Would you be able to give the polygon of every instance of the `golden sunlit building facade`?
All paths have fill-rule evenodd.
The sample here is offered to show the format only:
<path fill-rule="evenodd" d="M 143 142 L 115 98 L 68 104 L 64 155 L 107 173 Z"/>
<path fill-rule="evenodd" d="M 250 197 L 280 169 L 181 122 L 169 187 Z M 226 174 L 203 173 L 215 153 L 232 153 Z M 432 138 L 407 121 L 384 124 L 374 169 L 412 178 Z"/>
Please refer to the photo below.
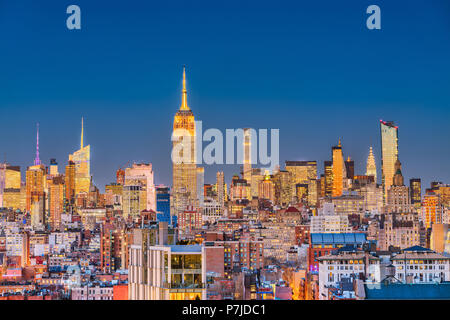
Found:
<path fill-rule="evenodd" d="M 292 200 L 293 196 L 292 179 L 292 175 L 289 171 L 285 171 L 279 170 L 274 176 L 275 189 L 276 201 L 278 205 L 285 206 L 289 204 Z"/>
<path fill-rule="evenodd" d="M 4 165 L 3 175 L 4 181 L 3 188 L 3 199 L 2 206 L 6 208 L 11 208 L 15 210 L 20 210 L 24 211 L 26 209 L 25 198 L 25 188 L 21 184 L 21 171 L 19 166 Z"/>
<path fill-rule="evenodd" d="M 81 138 L 80 149 L 69 155 L 69 163 L 73 161 L 75 168 L 75 181 L 74 186 L 75 190 L 75 196 L 83 192 L 88 193 L 90 188 L 91 181 L 90 166 L 90 145 L 84 147 L 84 124 L 82 118 L 82 125 Z"/>
<path fill-rule="evenodd" d="M 146 208 L 147 203 L 146 199 L 147 195 L 146 190 L 144 190 L 142 186 L 138 185 L 128 185 L 123 187 L 123 197 L 122 204 L 123 214 L 124 218 L 128 218 L 130 216 L 135 217 L 139 216 L 142 211 L 147 209 Z"/>
<path fill-rule="evenodd" d="M 33 227 L 43 226 L 45 222 L 45 191 L 46 185 L 45 180 L 46 170 L 44 165 L 40 164 L 39 165 L 29 166 L 26 172 L 26 210 L 31 213 L 31 219 Z"/>
<path fill-rule="evenodd" d="M 422 220 L 426 228 L 431 228 L 433 224 L 441 224 L 443 219 L 443 208 L 441 205 L 440 195 L 438 195 L 433 192 L 428 192 L 430 193 L 425 194 L 422 200 L 422 206 L 421 210 L 422 216 Z"/>
<path fill-rule="evenodd" d="M 173 141 L 172 161 L 173 165 L 173 204 L 174 214 L 181 212 L 185 209 L 187 205 L 197 205 L 197 176 L 196 153 L 196 144 L 195 121 L 194 114 L 188 106 L 187 100 L 186 79 L 186 73 L 184 67 L 183 75 L 182 103 L 174 118 L 172 141 Z"/>
<path fill-rule="evenodd" d="M 344 169 L 345 171 L 341 142 L 339 138 L 338 146 L 332 147 L 332 175 L 333 179 L 332 186 L 332 196 L 335 197 L 341 196 L 343 192 L 343 187 Z"/>
<path fill-rule="evenodd" d="M 333 178 L 332 161 L 327 160 L 325 161 L 324 162 L 324 178 L 325 182 L 324 191 L 324 196 L 329 197 L 333 196 L 332 195 L 333 185 Z"/>
<path fill-rule="evenodd" d="M 393 178 L 395 174 L 395 165 L 398 158 L 398 127 L 392 122 L 387 122 L 380 120 L 381 141 L 382 149 L 382 174 L 383 196 L 383 201 L 386 202 L 387 192 L 393 183 Z"/>
<path fill-rule="evenodd" d="M 65 190 L 64 185 L 65 181 L 63 176 L 56 176 L 52 177 L 48 183 L 48 190 L 49 196 L 48 195 L 49 208 L 49 223 L 52 230 L 61 230 L 61 215 L 64 211 L 64 194 Z"/>
<path fill-rule="evenodd" d="M 258 198 L 260 199 L 264 199 L 269 200 L 275 203 L 275 185 L 273 181 L 271 176 L 267 174 L 264 180 L 260 182 L 259 181 L 258 190 Z"/>

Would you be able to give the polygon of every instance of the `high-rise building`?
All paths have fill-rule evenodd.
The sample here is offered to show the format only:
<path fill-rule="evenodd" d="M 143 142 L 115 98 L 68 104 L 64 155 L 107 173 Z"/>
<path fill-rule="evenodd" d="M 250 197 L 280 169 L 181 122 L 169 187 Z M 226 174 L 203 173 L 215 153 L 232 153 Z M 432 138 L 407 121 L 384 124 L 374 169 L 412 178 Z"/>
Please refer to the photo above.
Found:
<path fill-rule="evenodd" d="M 75 196 L 82 192 L 87 193 L 89 192 L 91 182 L 90 165 L 90 145 L 84 147 L 84 121 L 82 117 L 81 140 L 80 149 L 69 155 L 69 163 L 72 162 L 75 164 Z"/>
<path fill-rule="evenodd" d="M 168 224 L 172 223 L 171 219 L 170 208 L 170 188 L 166 186 L 156 186 L 156 194 L 157 206 L 156 210 L 157 214 L 157 221 L 163 222 L 167 222 Z"/>
<path fill-rule="evenodd" d="M 333 181 L 332 196 L 335 197 L 341 196 L 343 192 L 343 180 L 345 168 L 344 163 L 342 149 L 341 140 L 339 139 L 338 146 L 332 146 L 332 169 Z"/>
<path fill-rule="evenodd" d="M 21 187 L 21 171 L 20 166 L 14 166 L 8 165 L 6 166 L 5 175 L 5 189 L 20 189 Z"/>
<path fill-rule="evenodd" d="M 224 179 L 224 174 L 222 171 L 218 171 L 216 175 L 216 183 L 217 197 L 217 201 L 219 205 L 222 209 L 223 210 L 225 202 L 225 198 L 226 194 Z"/>
<path fill-rule="evenodd" d="M 370 147 L 369 154 L 367 161 L 366 168 L 366 175 L 368 176 L 372 176 L 374 177 L 374 181 L 375 183 L 377 182 L 377 178 L 376 165 L 375 158 L 374 156 L 372 147 Z"/>
<path fill-rule="evenodd" d="M 384 193 L 383 192 L 384 201 L 386 201 L 387 193 L 390 187 L 393 183 L 393 178 L 395 174 L 395 164 L 398 158 L 398 127 L 394 125 L 392 121 L 387 122 L 380 120 L 381 143 L 382 149 L 382 182 Z"/>
<path fill-rule="evenodd" d="M 450 184 L 445 184 L 441 182 L 431 182 L 431 188 L 427 189 L 426 188 L 426 192 L 432 192 L 440 196 L 440 201 L 443 206 L 450 207 Z"/>
<path fill-rule="evenodd" d="M 293 181 L 292 182 L 294 185 L 300 183 L 307 183 L 311 179 L 317 179 L 317 161 L 285 161 L 285 171 L 291 172 Z"/>
<path fill-rule="evenodd" d="M 64 178 L 61 174 L 56 176 L 52 177 L 48 183 L 48 190 L 49 194 L 48 198 L 49 206 L 49 223 L 52 230 L 61 230 L 61 216 L 64 211 L 64 185 L 65 183 Z"/>
<path fill-rule="evenodd" d="M 326 197 L 330 197 L 332 196 L 333 184 L 333 178 L 332 161 L 324 161 L 324 165 L 325 185 L 325 195 Z"/>
<path fill-rule="evenodd" d="M 292 174 L 288 171 L 281 170 L 274 174 L 275 191 L 275 195 L 277 204 L 282 206 L 286 206 L 291 203 L 293 197 L 292 178 Z"/>
<path fill-rule="evenodd" d="M 389 213 L 393 212 L 398 213 L 407 213 L 411 211 L 411 204 L 409 194 L 409 188 L 404 185 L 404 179 L 401 170 L 401 162 L 397 159 L 395 166 L 395 174 L 393 178 L 393 183 L 390 187 L 387 194 L 387 212 Z"/>
<path fill-rule="evenodd" d="M 67 202 L 70 203 L 74 203 L 75 195 L 75 164 L 73 161 L 69 161 L 69 162 L 66 167 L 65 172 L 65 197 Z"/>
<path fill-rule="evenodd" d="M 194 114 L 188 106 L 187 100 L 186 79 L 186 75 L 185 68 L 183 68 L 183 78 L 182 101 L 181 105 L 174 118 L 172 141 L 173 141 L 172 159 L 173 167 L 173 202 L 174 214 L 184 211 L 187 205 L 197 205 L 197 176 L 196 153 L 196 144 L 195 121 Z"/>
<path fill-rule="evenodd" d="M 39 157 L 39 124 L 37 125 L 36 148 L 36 157 L 34 161 L 34 165 L 27 168 L 26 175 L 26 209 L 31 215 L 31 223 L 33 227 L 44 227 L 45 219 L 45 180 L 46 170 Z"/>
<path fill-rule="evenodd" d="M 203 208 L 204 204 L 204 191 L 203 193 L 204 185 L 204 168 L 202 167 L 197 167 L 197 196 L 198 206 L 199 208 Z"/>
<path fill-rule="evenodd" d="M 440 195 L 433 192 L 429 192 L 423 196 L 422 203 L 421 214 L 421 218 L 426 228 L 431 228 L 433 224 L 441 224 L 443 221 L 443 213 L 444 211 L 441 202 Z"/>
<path fill-rule="evenodd" d="M 127 185 L 123 187 L 123 200 L 122 204 L 123 212 L 123 217 L 128 218 L 129 216 L 134 217 L 140 216 L 141 212 L 146 209 L 146 192 L 141 185 Z"/>
<path fill-rule="evenodd" d="M 421 202 L 421 179 L 419 178 L 414 178 L 410 179 L 410 197 L 412 205 L 420 204 Z"/>
<path fill-rule="evenodd" d="M 32 227 L 43 227 L 45 222 L 45 194 L 44 190 L 45 184 L 45 166 L 41 164 L 28 167 L 26 173 L 26 210 L 31 213 Z"/>
<path fill-rule="evenodd" d="M 366 210 L 372 212 L 377 213 L 381 213 L 383 208 L 383 191 L 381 187 L 380 187 L 374 182 L 369 181 L 368 183 L 358 186 L 357 190 L 358 194 L 364 197 L 365 205 Z"/>
<path fill-rule="evenodd" d="M 345 162 L 346 176 L 347 179 L 354 179 L 354 162 L 349 156 Z"/>
<path fill-rule="evenodd" d="M 257 198 L 258 196 L 258 187 L 260 182 L 264 180 L 265 176 L 263 170 L 260 168 L 252 168 L 251 178 L 251 182 L 247 181 L 248 185 L 250 186 L 250 190 L 251 194 L 250 199 L 253 198 Z"/>
<path fill-rule="evenodd" d="M 285 161 L 285 170 L 291 174 L 291 186 L 293 194 L 297 194 L 297 184 L 309 184 L 311 180 L 317 178 L 317 161 Z M 299 201 L 302 199 L 298 199 Z"/>
<path fill-rule="evenodd" d="M 130 167 L 125 169 L 124 186 L 134 186 L 138 185 L 141 186 L 141 191 L 146 193 L 146 199 L 145 210 L 151 210 L 156 211 L 156 195 L 154 181 L 154 174 L 152 168 L 152 164 L 135 163 Z M 143 201 L 143 198 L 140 200 Z"/>
<path fill-rule="evenodd" d="M 21 170 L 19 166 L 6 165 L 4 172 L 4 176 L 3 203 L 3 207 L 7 208 L 11 208 L 15 210 L 26 210 L 25 198 L 26 198 L 25 194 L 24 189 L 21 184 Z"/>
<path fill-rule="evenodd" d="M 268 174 L 266 174 L 266 176 L 264 180 L 259 182 L 258 189 L 258 198 L 261 199 L 271 200 L 273 204 L 275 201 L 275 185 L 272 178 L 273 177 Z"/>
<path fill-rule="evenodd" d="M 238 175 L 234 175 L 232 179 L 230 187 L 230 200 L 233 201 L 246 199 L 249 200 L 251 199 L 251 189 L 249 185 L 245 179 L 240 179 Z M 258 193 L 259 191 L 259 183 L 258 185 Z"/>
<path fill-rule="evenodd" d="M 249 128 L 245 128 L 244 130 L 243 151 L 243 179 L 247 180 L 247 182 L 251 185 L 252 179 L 251 181 L 252 171 L 252 159 L 251 148 L 252 150 L 251 143 L 252 143 L 251 138 L 251 129 Z"/>
<path fill-rule="evenodd" d="M 49 174 L 51 176 L 55 176 L 59 175 L 58 168 L 58 162 L 57 164 L 56 159 L 52 158 L 54 159 L 50 159 Z"/>

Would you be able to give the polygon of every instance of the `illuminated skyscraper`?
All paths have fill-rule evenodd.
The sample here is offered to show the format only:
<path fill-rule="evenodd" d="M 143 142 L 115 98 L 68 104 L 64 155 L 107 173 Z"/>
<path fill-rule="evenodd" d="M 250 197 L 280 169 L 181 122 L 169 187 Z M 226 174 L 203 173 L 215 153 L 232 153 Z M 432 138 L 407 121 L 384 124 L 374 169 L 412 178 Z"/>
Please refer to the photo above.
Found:
<path fill-rule="evenodd" d="M 292 173 L 293 184 L 303 183 L 307 183 L 311 179 L 317 179 L 317 161 L 285 161 L 285 170 Z"/>
<path fill-rule="evenodd" d="M 8 208 L 23 210 L 27 209 L 26 208 L 25 199 L 26 198 L 24 190 L 21 185 L 21 171 L 19 166 L 14 166 L 6 165 L 4 173 L 5 182 L 4 180 L 3 201 L 3 207 Z"/>
<path fill-rule="evenodd" d="M 325 196 L 330 197 L 332 196 L 333 184 L 333 180 L 332 161 L 324 161 L 325 184 Z"/>
<path fill-rule="evenodd" d="M 67 202 L 69 203 L 73 203 L 75 196 L 75 164 L 73 161 L 69 161 L 68 165 L 66 166 L 65 173 L 65 197 Z"/>
<path fill-rule="evenodd" d="M 49 171 L 49 175 L 53 177 L 59 175 L 58 168 L 58 162 L 57 164 L 56 159 L 51 159 L 50 162 Z"/>
<path fill-rule="evenodd" d="M 251 184 L 252 168 L 251 146 L 251 129 L 245 127 L 244 131 L 243 152 L 243 179 L 247 180 L 247 184 Z"/>
<path fill-rule="evenodd" d="M 130 168 L 125 168 L 124 186 L 134 186 L 138 185 L 141 186 L 141 191 L 146 193 L 145 199 L 146 203 L 144 209 L 156 211 L 156 192 L 154 182 L 154 174 L 152 168 L 152 164 L 138 164 L 134 163 Z M 141 197 L 141 201 L 143 201 L 143 197 Z"/>
<path fill-rule="evenodd" d="M 372 147 L 370 147 L 369 154 L 367 161 L 366 170 L 366 175 L 368 176 L 372 176 L 374 177 L 374 181 L 375 183 L 377 182 L 377 178 L 376 165 L 375 158 L 374 156 Z"/>
<path fill-rule="evenodd" d="M 45 180 L 45 165 L 35 165 L 27 168 L 26 175 L 26 210 L 31 213 L 32 220 L 32 224 L 34 227 L 39 226 L 43 226 L 44 222 L 45 205 L 45 194 L 44 190 Z"/>
<path fill-rule="evenodd" d="M 197 205 L 197 176 L 196 153 L 196 146 L 195 121 L 194 114 L 188 106 L 187 100 L 186 77 L 185 68 L 183 68 L 183 78 L 182 101 L 181 105 L 174 118 L 172 142 L 173 141 L 172 161 L 173 165 L 173 206 L 175 215 L 184 211 L 187 205 Z"/>
<path fill-rule="evenodd" d="M 333 146 L 332 149 L 332 162 L 333 160 L 332 167 L 333 180 L 332 195 L 334 197 L 341 196 L 343 192 L 343 185 L 344 169 L 345 171 L 343 156 L 341 142 L 339 138 L 338 146 Z"/>
<path fill-rule="evenodd" d="M 222 171 L 218 171 L 216 175 L 216 181 L 217 199 L 218 203 L 223 210 L 225 200 L 226 190 L 225 192 L 224 174 Z"/>
<path fill-rule="evenodd" d="M 80 149 L 75 152 L 69 156 L 69 162 L 72 161 L 75 165 L 75 196 L 82 192 L 89 193 L 90 185 L 91 181 L 90 166 L 90 145 L 84 147 L 84 128 L 83 117 L 82 119 L 81 138 Z"/>
<path fill-rule="evenodd" d="M 276 203 L 282 206 L 286 206 L 292 202 L 293 197 L 294 193 L 294 189 L 292 187 L 292 174 L 288 171 L 279 170 L 274 176 L 275 189 Z"/>
<path fill-rule="evenodd" d="M 123 200 L 122 204 L 123 210 L 123 214 L 124 218 L 128 218 L 130 216 L 134 218 L 139 216 L 143 210 L 146 210 L 146 192 L 141 185 L 127 185 L 123 187 Z"/>
<path fill-rule="evenodd" d="M 49 193 L 48 197 L 49 207 L 49 223 L 53 231 L 54 230 L 61 230 L 61 215 L 64 211 L 64 176 L 60 175 L 52 177 L 48 183 L 48 187 Z"/>
<path fill-rule="evenodd" d="M 414 178 L 410 179 L 410 197 L 412 205 L 420 204 L 421 202 L 421 179 L 419 178 Z"/>
<path fill-rule="evenodd" d="M 264 180 L 260 181 L 258 185 L 258 198 L 260 199 L 264 199 L 272 201 L 274 204 L 275 200 L 275 185 L 273 181 L 272 176 L 268 174 L 268 172 L 267 171 Z"/>
<path fill-rule="evenodd" d="M 398 158 L 398 127 L 392 122 L 387 122 L 380 120 L 381 143 L 382 147 L 382 183 L 384 192 L 383 197 L 384 201 L 386 201 L 387 192 L 389 188 L 393 183 L 393 179 L 395 172 L 395 164 Z"/>
<path fill-rule="evenodd" d="M 411 211 L 411 204 L 410 199 L 409 188 L 404 185 L 404 179 L 401 170 L 401 164 L 398 159 L 395 164 L 395 174 L 393 178 L 393 184 L 389 188 L 387 195 L 386 201 L 387 205 L 387 212 L 389 213 L 393 212 L 398 213 L 407 213 Z"/>
<path fill-rule="evenodd" d="M 315 180 L 317 177 L 317 161 L 285 161 L 285 170 L 291 174 L 291 183 L 292 183 L 291 187 L 294 195 L 296 192 L 296 184 L 309 184 L 311 180 Z"/>
<path fill-rule="evenodd" d="M 32 226 L 34 227 L 43 226 L 45 222 L 44 220 L 45 216 L 45 191 L 45 178 L 46 170 L 39 157 L 39 125 L 37 126 L 36 153 L 36 157 L 34 161 L 34 165 L 27 168 L 26 175 L 26 210 L 31 213 Z"/>
<path fill-rule="evenodd" d="M 354 162 L 349 156 L 345 162 L 346 176 L 347 179 L 354 179 Z"/>
<path fill-rule="evenodd" d="M 431 228 L 433 224 L 441 224 L 443 220 L 443 213 L 444 211 L 441 202 L 441 196 L 431 191 L 424 195 L 422 201 L 421 214 L 421 218 L 426 228 Z"/>

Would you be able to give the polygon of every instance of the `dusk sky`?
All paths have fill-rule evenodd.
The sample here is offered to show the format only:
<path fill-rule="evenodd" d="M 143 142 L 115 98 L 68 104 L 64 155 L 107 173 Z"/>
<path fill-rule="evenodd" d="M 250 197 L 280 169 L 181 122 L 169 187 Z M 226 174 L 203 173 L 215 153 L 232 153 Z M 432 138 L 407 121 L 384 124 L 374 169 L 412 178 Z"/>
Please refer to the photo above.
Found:
<path fill-rule="evenodd" d="M 153 163 L 156 184 L 172 184 L 170 155 L 173 118 L 181 103 L 182 66 L 187 65 L 188 102 L 197 120 L 203 120 L 203 128 L 280 128 L 280 160 L 318 160 L 319 174 L 323 172 L 323 160 L 331 160 L 331 148 L 341 136 L 344 156 L 354 158 L 356 174 L 364 174 L 369 147 L 374 146 L 379 178 L 381 184 L 380 119 L 394 121 L 399 127 L 399 155 L 406 183 L 410 177 L 422 177 L 423 189 L 436 180 L 450 184 L 450 4 L 449 0 L 435 1 L 307 1 L 150 1 L 146 0 L 110 1 L 75 0 L 70 1 L 0 0 L 0 162 L 6 157 L 8 163 L 22 166 L 23 178 L 26 166 L 32 165 L 35 154 L 36 121 L 40 123 L 41 132 L 40 155 L 47 166 L 50 158 L 56 158 L 63 172 L 69 155 L 80 147 L 81 116 L 85 118 L 85 143 L 91 145 L 91 170 L 95 184 L 103 191 L 105 184 L 115 181 L 115 171 L 129 161 Z M 66 7 L 72 3 L 81 7 L 82 30 L 66 29 Z M 381 7 L 381 30 L 368 30 L 366 8 L 373 3 Z M 217 166 L 206 167 L 205 183 L 214 183 Z M 239 170 L 239 166 L 223 165 L 226 182 Z"/>

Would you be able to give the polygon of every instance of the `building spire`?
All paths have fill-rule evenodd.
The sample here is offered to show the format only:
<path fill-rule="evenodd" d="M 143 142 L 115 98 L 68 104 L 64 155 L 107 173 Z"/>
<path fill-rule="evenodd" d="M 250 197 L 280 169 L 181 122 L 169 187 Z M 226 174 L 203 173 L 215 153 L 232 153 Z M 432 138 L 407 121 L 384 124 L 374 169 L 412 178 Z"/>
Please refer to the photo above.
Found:
<path fill-rule="evenodd" d="M 376 165 L 375 158 L 373 153 L 373 149 L 374 148 L 370 147 L 369 154 L 367 161 L 366 170 L 366 175 L 368 176 L 372 176 L 374 177 L 374 181 L 375 183 L 377 182 Z"/>
<path fill-rule="evenodd" d="M 37 123 L 37 128 L 36 145 L 36 157 L 34 161 L 34 165 L 37 166 L 37 165 L 41 165 L 41 161 L 39 155 L 39 123 Z"/>
<path fill-rule="evenodd" d="M 342 147 L 341 142 L 341 138 L 339 138 L 338 147 Z"/>
<path fill-rule="evenodd" d="M 182 98 L 182 103 L 180 109 L 181 110 L 186 110 L 186 111 L 190 110 L 187 103 L 187 98 L 186 81 L 186 69 L 184 65 L 183 67 L 183 81 Z"/>
<path fill-rule="evenodd" d="M 80 149 L 83 149 L 84 145 L 84 119 L 82 116 L 81 123 L 81 140 Z"/>

